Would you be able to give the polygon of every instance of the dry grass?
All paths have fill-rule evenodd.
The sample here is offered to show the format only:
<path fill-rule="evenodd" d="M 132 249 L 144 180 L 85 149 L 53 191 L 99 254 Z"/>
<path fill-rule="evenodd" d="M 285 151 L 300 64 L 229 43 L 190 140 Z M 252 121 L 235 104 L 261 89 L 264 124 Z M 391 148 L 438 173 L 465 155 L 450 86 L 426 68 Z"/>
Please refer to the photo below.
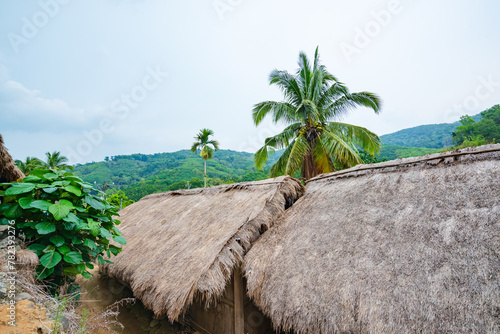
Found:
<path fill-rule="evenodd" d="M 25 277 L 20 275 L 17 282 L 19 286 L 33 297 L 33 301 L 38 304 L 43 306 L 52 316 L 56 318 L 56 324 L 59 328 L 58 332 L 63 332 L 69 334 L 88 334 L 97 332 L 99 330 L 103 330 L 107 333 L 118 334 L 117 328 L 123 330 L 124 326 L 118 321 L 119 308 L 127 304 L 135 303 L 135 298 L 125 298 L 115 302 L 102 311 L 90 317 L 86 317 L 80 313 L 77 312 L 78 304 L 77 300 L 79 296 L 77 292 L 70 294 L 60 295 L 56 297 L 49 294 L 44 286 L 39 282 L 35 284 Z M 47 329 L 53 330 L 54 321 L 49 324 L 45 324 Z M 65 318 L 66 323 L 66 328 L 62 330 L 61 319 Z"/>
<path fill-rule="evenodd" d="M 276 327 L 303 333 L 499 333 L 500 327 L 500 144 L 464 150 L 462 155 L 438 154 L 426 159 L 411 158 L 369 166 L 362 166 L 312 179 L 307 185 L 305 194 L 254 245 L 244 258 L 249 293 L 259 308 L 270 317 Z M 485 149 L 491 150 L 484 153 L 474 153 Z"/>
<path fill-rule="evenodd" d="M 276 219 L 302 193 L 302 184 L 289 176 L 268 180 L 151 195 L 144 198 L 121 211 L 121 230 L 128 242 L 122 253 L 113 259 L 114 264 L 105 266 L 104 270 L 110 276 L 128 284 L 136 297 L 158 316 L 167 315 L 172 322 L 191 304 L 195 295 L 204 299 L 207 303 L 222 294 L 235 266 L 242 261 L 244 255 L 261 233 L 271 227 Z"/>

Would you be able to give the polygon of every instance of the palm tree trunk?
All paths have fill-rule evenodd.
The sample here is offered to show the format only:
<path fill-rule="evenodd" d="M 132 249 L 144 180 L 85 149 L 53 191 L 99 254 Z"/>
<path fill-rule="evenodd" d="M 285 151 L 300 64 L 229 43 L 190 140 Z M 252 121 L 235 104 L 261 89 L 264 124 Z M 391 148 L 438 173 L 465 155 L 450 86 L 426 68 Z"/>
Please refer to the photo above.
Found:
<path fill-rule="evenodd" d="M 320 174 L 320 172 L 316 166 L 314 159 L 314 148 L 316 140 L 316 134 L 314 133 L 310 133 L 306 135 L 306 137 L 309 143 L 310 149 L 308 153 L 304 155 L 303 160 L 301 173 L 303 178 L 308 179 L 309 179 Z"/>
<path fill-rule="evenodd" d="M 204 159 L 204 186 L 206 189 L 206 181 L 207 177 L 206 168 L 206 161 L 208 160 Z"/>

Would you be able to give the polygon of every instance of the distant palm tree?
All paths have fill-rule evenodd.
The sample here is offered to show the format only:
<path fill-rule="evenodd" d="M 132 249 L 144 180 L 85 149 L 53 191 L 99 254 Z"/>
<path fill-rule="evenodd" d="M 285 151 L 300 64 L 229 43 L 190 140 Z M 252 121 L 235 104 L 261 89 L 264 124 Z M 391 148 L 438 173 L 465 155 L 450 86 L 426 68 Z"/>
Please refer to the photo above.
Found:
<path fill-rule="evenodd" d="M 207 177 L 206 168 L 207 160 L 212 159 L 214 151 L 216 151 L 219 149 L 219 145 L 218 141 L 214 140 L 210 140 L 209 137 L 214 135 L 213 131 L 209 129 L 202 129 L 199 134 L 194 137 L 196 141 L 193 144 L 191 148 L 191 152 L 198 154 L 198 150 L 200 150 L 200 155 L 204 160 L 204 187 L 206 187 L 206 181 Z"/>
<path fill-rule="evenodd" d="M 276 84 L 284 94 L 284 102 L 267 101 L 256 104 L 253 109 L 253 119 L 256 126 L 269 114 L 275 123 L 282 122 L 288 125 L 281 133 L 272 137 L 266 138 L 264 146 L 255 153 L 254 158 L 257 168 L 262 168 L 268 159 L 268 153 L 278 149 L 285 149 L 278 161 L 271 168 L 271 176 L 287 174 L 293 175 L 300 170 L 302 177 L 308 179 L 322 173 L 332 172 L 336 168 L 343 168 L 362 163 L 357 147 L 361 147 L 366 152 L 373 155 L 380 150 L 381 142 L 378 136 L 365 128 L 349 124 L 339 122 L 350 110 L 358 106 L 368 107 L 379 113 L 381 102 L 378 96 L 370 92 L 350 93 L 345 85 L 340 82 L 331 74 L 327 70 L 325 66 L 320 64 L 318 49 L 316 49 L 314 61 L 312 65 L 304 52 L 300 52 L 299 59 L 299 68 L 294 75 L 284 71 L 274 70 L 270 75 L 270 84 Z"/>
<path fill-rule="evenodd" d="M 68 160 L 67 157 L 61 155 L 60 152 L 55 151 L 51 153 L 49 152 L 46 153 L 46 161 L 43 163 L 46 168 L 48 168 L 74 170 L 74 166 L 69 165 L 65 164 Z"/>
<path fill-rule="evenodd" d="M 27 157 L 25 161 L 24 162 L 20 160 L 15 160 L 15 163 L 18 168 L 27 176 L 33 170 L 39 168 L 43 168 L 44 166 L 44 162 L 39 159 L 35 157 Z"/>

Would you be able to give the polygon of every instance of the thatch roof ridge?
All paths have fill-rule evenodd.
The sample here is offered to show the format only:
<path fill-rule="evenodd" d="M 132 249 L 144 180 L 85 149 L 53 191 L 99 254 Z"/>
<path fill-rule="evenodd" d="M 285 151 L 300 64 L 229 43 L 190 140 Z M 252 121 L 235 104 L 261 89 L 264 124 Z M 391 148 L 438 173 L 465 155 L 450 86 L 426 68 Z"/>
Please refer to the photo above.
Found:
<path fill-rule="evenodd" d="M 383 163 L 320 176 L 307 183 L 305 193 L 253 246 L 245 256 L 243 269 L 247 278 L 248 294 L 276 327 L 298 334 L 353 333 L 500 333 L 500 270 L 500 145 L 489 145 L 455 152 Z"/>
<path fill-rule="evenodd" d="M 0 182 L 11 182 L 16 180 L 20 178 L 25 178 L 24 174 L 18 169 L 13 160 L 7 149 L 4 145 L 4 143 L 1 133 L 0 136 Z"/>
<path fill-rule="evenodd" d="M 282 176 L 273 179 L 269 179 L 236 183 L 223 184 L 215 186 L 204 188 L 182 189 L 171 191 L 159 193 L 155 193 L 144 196 L 141 200 L 145 200 L 154 198 L 183 195 L 187 196 L 192 195 L 196 195 L 204 193 L 216 193 L 220 192 L 233 190 L 238 189 L 243 189 L 249 187 L 256 187 L 269 185 L 274 184 L 279 185 L 283 184 L 285 179 L 292 179 L 287 176 Z"/>
<path fill-rule="evenodd" d="M 110 275 L 129 285 L 136 296 L 158 316 L 166 314 L 173 322 L 190 305 L 195 297 L 209 302 L 222 294 L 235 266 L 241 263 L 244 255 L 263 231 L 271 227 L 276 219 L 290 203 L 301 195 L 303 188 L 299 181 L 290 177 L 280 177 L 275 179 L 207 188 L 176 191 L 147 196 L 121 211 L 121 231 L 128 241 L 121 253 L 113 259 L 114 264 L 105 266 L 105 271 Z"/>
<path fill-rule="evenodd" d="M 398 170 L 402 168 L 408 168 L 420 166 L 434 166 L 443 162 L 446 164 L 468 161 L 472 157 L 472 159 L 488 159 L 496 157 L 500 154 L 500 144 L 489 144 L 477 147 L 470 147 L 458 150 L 437 153 L 416 157 L 403 158 L 371 164 L 360 164 L 348 169 L 338 171 L 326 174 L 319 175 L 306 181 L 306 184 L 320 180 L 326 179 L 330 180 L 342 177 L 350 177 L 364 175 L 373 172 L 388 172 Z"/>

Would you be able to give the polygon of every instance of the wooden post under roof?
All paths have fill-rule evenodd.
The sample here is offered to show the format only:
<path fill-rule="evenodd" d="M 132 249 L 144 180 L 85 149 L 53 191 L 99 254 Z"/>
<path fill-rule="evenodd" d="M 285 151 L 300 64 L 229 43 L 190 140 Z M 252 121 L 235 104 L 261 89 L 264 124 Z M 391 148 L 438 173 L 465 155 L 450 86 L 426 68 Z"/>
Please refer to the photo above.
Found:
<path fill-rule="evenodd" d="M 239 266 L 234 271 L 233 275 L 234 285 L 234 334 L 244 334 L 244 299 L 245 295 L 242 274 Z"/>

